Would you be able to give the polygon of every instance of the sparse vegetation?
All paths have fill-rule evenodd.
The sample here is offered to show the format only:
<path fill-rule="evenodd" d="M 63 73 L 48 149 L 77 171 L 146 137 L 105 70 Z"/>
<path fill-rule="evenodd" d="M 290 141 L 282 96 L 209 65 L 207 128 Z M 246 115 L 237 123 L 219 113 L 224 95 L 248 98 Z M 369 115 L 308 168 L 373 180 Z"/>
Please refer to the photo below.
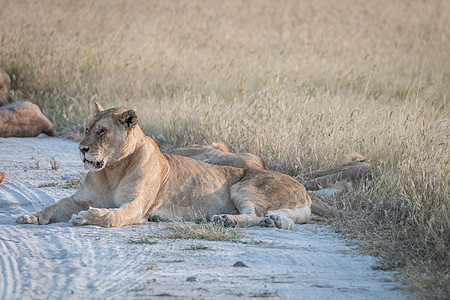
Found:
<path fill-rule="evenodd" d="M 130 289 L 127 290 L 127 292 L 142 292 L 147 290 L 147 286 L 141 286 L 141 287 Z"/>
<path fill-rule="evenodd" d="M 350 152 L 360 152 L 379 168 L 370 184 L 363 184 L 335 205 L 352 213 L 335 221 L 336 228 L 361 242 L 361 248 L 382 258 L 380 268 L 400 271 L 401 277 L 419 295 L 444 298 L 450 294 L 450 262 L 447 257 L 450 250 L 450 172 L 449 81 L 450 2 L 445 0 L 415 1 L 396 0 L 334 1 L 319 0 L 274 2 L 270 1 L 247 2 L 161 1 L 144 2 L 126 1 L 65 1 L 55 3 L 51 1 L 0 1 L 0 65 L 11 74 L 13 81 L 12 101 L 29 100 L 38 104 L 63 135 L 74 138 L 81 135 L 91 102 L 96 99 L 106 107 L 121 105 L 137 109 L 143 129 L 163 147 L 222 141 L 232 150 L 251 152 L 261 155 L 269 168 L 294 175 L 340 163 Z"/>
<path fill-rule="evenodd" d="M 250 243 L 239 229 L 226 228 L 221 225 L 214 223 L 209 223 L 199 224 L 183 222 L 177 222 L 168 226 L 166 234 L 141 234 L 139 237 L 130 239 L 128 243 L 143 244 L 155 244 L 161 239 L 198 239 L 212 241 L 222 241 L 237 242 Z"/>
<path fill-rule="evenodd" d="M 84 178 L 76 178 L 74 179 L 62 181 L 57 181 L 39 184 L 38 187 L 39 188 L 50 187 L 60 187 L 64 189 L 76 189 L 80 187 L 83 183 L 84 182 Z"/>
<path fill-rule="evenodd" d="M 210 250 L 211 248 L 205 245 L 199 244 L 193 244 L 195 245 L 190 245 L 184 250 Z"/>
<path fill-rule="evenodd" d="M 152 215 L 151 213 L 148 217 L 148 221 L 151 222 L 161 222 L 162 220 L 162 219 L 160 216 L 156 215 Z"/>
<path fill-rule="evenodd" d="M 265 290 L 259 293 L 254 293 L 256 294 L 251 295 L 251 297 L 260 298 L 264 298 L 279 297 L 278 291 L 270 292 L 272 291 Z"/>
<path fill-rule="evenodd" d="M 50 160 L 50 165 L 52 170 L 56 171 L 58 170 L 60 166 L 59 164 L 54 157 L 51 157 Z"/>
<path fill-rule="evenodd" d="M 136 238 L 132 238 L 128 240 L 128 243 L 133 244 L 148 244 L 153 245 L 158 243 L 158 240 L 154 237 L 146 235 L 144 236 L 140 236 Z"/>
<path fill-rule="evenodd" d="M 40 169 L 40 161 L 33 157 L 31 157 L 31 160 L 34 161 L 34 166 L 31 167 L 34 169 Z"/>
<path fill-rule="evenodd" d="M 244 234 L 238 229 L 226 228 L 219 224 L 211 222 L 210 223 L 198 224 L 178 222 L 168 228 L 168 235 L 164 236 L 167 238 L 176 239 L 201 239 L 211 241 L 238 241 L 244 238 Z"/>

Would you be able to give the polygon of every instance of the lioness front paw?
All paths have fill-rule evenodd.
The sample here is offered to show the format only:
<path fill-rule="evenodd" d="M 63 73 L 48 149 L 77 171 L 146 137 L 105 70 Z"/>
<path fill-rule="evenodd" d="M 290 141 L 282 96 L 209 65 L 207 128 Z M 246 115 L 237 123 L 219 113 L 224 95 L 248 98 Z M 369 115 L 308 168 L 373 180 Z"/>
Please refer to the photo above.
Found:
<path fill-rule="evenodd" d="M 221 224 L 226 227 L 235 227 L 237 224 L 238 223 L 234 220 L 232 215 L 227 215 L 223 214 L 225 215 L 214 215 L 212 219 L 215 222 Z"/>
<path fill-rule="evenodd" d="M 86 224 L 87 220 L 86 219 L 86 213 L 87 215 L 88 211 L 82 211 L 77 214 L 73 214 L 69 222 L 73 226 L 80 226 Z"/>
<path fill-rule="evenodd" d="M 81 211 L 76 215 L 72 215 L 72 217 L 69 222 L 74 226 L 89 225 L 97 225 L 105 227 L 109 227 L 108 224 L 109 224 L 104 216 L 108 213 L 108 209 L 103 209 L 90 207 L 87 211 Z"/>
<path fill-rule="evenodd" d="M 32 224 L 39 225 L 39 221 L 37 217 L 35 216 L 25 215 L 16 219 L 16 222 L 20 224 Z"/>
<path fill-rule="evenodd" d="M 45 225 L 49 224 L 49 222 L 48 218 L 44 218 L 43 216 L 35 215 L 25 215 L 16 219 L 16 222 L 20 224 L 30 224 L 41 225 Z"/>

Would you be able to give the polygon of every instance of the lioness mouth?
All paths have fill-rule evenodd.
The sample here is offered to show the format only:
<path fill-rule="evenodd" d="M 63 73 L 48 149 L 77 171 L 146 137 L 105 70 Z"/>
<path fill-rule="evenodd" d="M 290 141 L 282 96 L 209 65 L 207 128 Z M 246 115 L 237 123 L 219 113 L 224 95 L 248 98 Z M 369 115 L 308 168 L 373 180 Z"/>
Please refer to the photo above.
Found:
<path fill-rule="evenodd" d="M 104 162 L 103 160 L 101 161 L 93 162 L 86 159 L 83 160 L 84 163 L 88 163 L 92 165 L 96 168 L 99 169 L 103 167 L 104 166 Z"/>

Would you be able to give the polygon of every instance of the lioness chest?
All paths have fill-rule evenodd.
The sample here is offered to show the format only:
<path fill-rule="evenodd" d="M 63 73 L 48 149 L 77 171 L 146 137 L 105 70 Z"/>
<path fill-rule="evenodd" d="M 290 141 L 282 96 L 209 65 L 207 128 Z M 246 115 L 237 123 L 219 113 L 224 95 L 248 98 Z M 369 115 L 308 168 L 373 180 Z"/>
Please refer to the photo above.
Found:
<path fill-rule="evenodd" d="M 206 163 L 186 157 L 175 155 L 165 155 L 169 165 L 169 173 L 165 182 L 163 183 L 156 199 L 153 213 L 165 217 L 173 216 L 184 218 L 190 218 L 202 216 L 209 216 L 220 213 L 235 213 L 237 210 L 230 198 L 230 188 L 244 176 L 246 170 L 238 168 L 218 166 Z"/>

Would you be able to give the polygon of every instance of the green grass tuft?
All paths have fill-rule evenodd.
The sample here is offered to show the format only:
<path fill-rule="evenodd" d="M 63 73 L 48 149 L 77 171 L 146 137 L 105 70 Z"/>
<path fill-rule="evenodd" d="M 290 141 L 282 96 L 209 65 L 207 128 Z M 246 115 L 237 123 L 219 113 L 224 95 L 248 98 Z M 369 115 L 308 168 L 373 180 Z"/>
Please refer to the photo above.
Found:
<path fill-rule="evenodd" d="M 151 215 L 151 213 L 148 217 L 148 221 L 151 222 L 161 222 L 162 220 L 162 218 L 160 216 L 156 215 Z"/>

